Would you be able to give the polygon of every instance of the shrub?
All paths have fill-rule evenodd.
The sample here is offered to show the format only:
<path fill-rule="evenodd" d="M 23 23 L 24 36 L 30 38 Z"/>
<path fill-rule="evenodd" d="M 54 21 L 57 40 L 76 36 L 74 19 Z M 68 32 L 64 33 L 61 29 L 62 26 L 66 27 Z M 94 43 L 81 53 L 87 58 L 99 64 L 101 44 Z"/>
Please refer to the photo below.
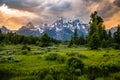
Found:
<path fill-rule="evenodd" d="M 83 54 L 79 54 L 78 57 L 87 59 L 88 57 L 87 56 Z"/>
<path fill-rule="evenodd" d="M 78 80 L 89 80 L 87 75 L 83 75 L 79 77 L 78 76 Z"/>
<path fill-rule="evenodd" d="M 24 55 L 27 55 L 29 53 L 27 52 L 29 51 L 26 50 L 22 51 L 23 56 Z"/>
<path fill-rule="evenodd" d="M 96 65 L 92 65 L 88 67 L 88 75 L 90 80 L 93 80 L 98 77 L 106 77 L 111 73 L 117 72 L 120 71 L 119 66 L 120 68 L 120 66 L 113 63 L 105 63 L 107 64 L 104 63 L 102 64 Z"/>
<path fill-rule="evenodd" d="M 65 57 L 61 55 L 58 55 L 57 57 L 57 61 L 60 63 L 64 63 L 65 61 Z"/>
<path fill-rule="evenodd" d="M 0 80 L 9 80 L 13 77 L 14 73 L 12 71 L 5 69 L 1 68 L 3 69 L 0 69 Z"/>
<path fill-rule="evenodd" d="M 22 50 L 26 50 L 31 51 L 31 48 L 26 45 L 23 45 Z"/>
<path fill-rule="evenodd" d="M 6 57 L 1 57 L 0 60 L 1 63 L 8 62 L 20 62 L 22 60 L 17 59 L 13 56 L 8 56 Z"/>
<path fill-rule="evenodd" d="M 45 58 L 46 60 L 50 60 L 53 61 L 57 59 L 58 54 L 54 53 L 50 53 L 46 55 Z"/>
<path fill-rule="evenodd" d="M 48 74 L 48 76 L 47 74 L 43 80 L 55 80 L 52 75 Z"/>
<path fill-rule="evenodd" d="M 83 70 L 84 66 L 83 62 L 78 58 L 74 57 L 72 57 L 68 59 L 67 64 L 67 69 L 74 69 L 72 70 L 77 69 Z"/>
<path fill-rule="evenodd" d="M 105 57 L 109 56 L 109 54 L 103 54 L 103 57 Z"/>
<path fill-rule="evenodd" d="M 76 75 L 80 76 L 81 74 L 81 69 L 76 69 L 75 72 Z"/>
<path fill-rule="evenodd" d="M 120 49 L 120 45 L 118 44 L 114 44 L 114 49 Z"/>

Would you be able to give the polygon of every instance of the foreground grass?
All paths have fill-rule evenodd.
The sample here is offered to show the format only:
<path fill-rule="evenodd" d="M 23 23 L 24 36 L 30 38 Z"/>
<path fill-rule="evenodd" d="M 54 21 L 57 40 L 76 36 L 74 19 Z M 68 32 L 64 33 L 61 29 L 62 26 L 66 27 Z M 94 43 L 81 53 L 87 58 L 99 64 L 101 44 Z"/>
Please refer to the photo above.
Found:
<path fill-rule="evenodd" d="M 65 46 L 60 46 L 54 49 L 41 49 L 40 47 L 32 45 L 29 45 L 30 48 L 31 46 L 31 51 L 27 51 L 27 54 L 23 54 L 23 51 L 21 49 L 23 45 L 7 45 L 5 46 L 4 46 L 2 51 L 0 51 L 0 53 L 5 53 L 9 50 L 10 51 L 14 51 L 13 53 L 9 54 L 1 54 L 0 57 L 7 57 L 11 56 L 14 57 L 19 60 L 18 62 L 12 61 L 0 62 L 0 72 L 1 78 L 0 80 L 38 80 L 36 79 L 41 80 L 38 76 L 39 72 L 40 71 L 44 69 L 50 69 L 52 67 L 57 67 L 55 66 L 64 67 L 66 64 L 68 59 L 72 56 L 79 57 L 83 62 L 86 68 L 90 67 L 88 66 L 97 65 L 95 66 L 107 64 L 111 65 L 115 65 L 120 66 L 120 50 L 115 50 L 111 48 L 105 49 L 93 50 L 89 50 L 89 48 L 83 47 L 72 48 L 68 48 Z M 95 79 L 97 80 L 119 80 L 120 78 L 120 72 L 118 71 L 119 72 L 109 73 L 111 74 L 107 77 L 99 77 Z M 54 60 L 46 60 L 46 55 L 53 53 L 58 54 L 64 58 L 64 61 Z M 77 80 L 89 80 L 85 77 L 87 73 L 85 72 L 86 74 L 79 76 L 81 77 Z M 8 77 L 5 76 L 9 75 L 8 76 Z M 60 79 L 63 80 L 65 79 Z M 75 80 L 77 79 L 72 79 Z"/>

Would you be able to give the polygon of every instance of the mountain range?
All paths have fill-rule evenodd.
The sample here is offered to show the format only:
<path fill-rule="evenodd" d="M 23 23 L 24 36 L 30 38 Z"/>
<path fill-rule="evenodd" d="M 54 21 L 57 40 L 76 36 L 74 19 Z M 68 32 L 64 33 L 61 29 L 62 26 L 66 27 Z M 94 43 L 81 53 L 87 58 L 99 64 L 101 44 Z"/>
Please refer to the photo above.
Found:
<path fill-rule="evenodd" d="M 55 23 L 49 25 L 45 23 L 43 24 L 38 25 L 40 26 L 35 26 L 31 23 L 33 22 L 30 22 L 23 26 L 19 29 L 15 31 L 10 30 L 8 29 L 4 26 L 3 26 L 0 28 L 3 33 L 14 32 L 16 32 L 18 34 L 22 34 L 27 36 L 31 35 L 38 36 L 44 35 L 42 34 L 47 33 L 50 34 L 48 35 L 58 40 L 70 40 L 72 35 L 73 35 L 75 27 L 76 29 L 77 27 L 78 33 L 79 36 L 83 34 L 86 36 L 88 34 L 88 30 L 89 28 L 88 24 L 85 24 L 83 23 L 78 19 L 71 21 L 73 20 L 65 21 L 62 17 L 60 18 L 54 22 Z M 116 28 L 112 28 L 110 29 L 113 34 L 116 30 Z"/>

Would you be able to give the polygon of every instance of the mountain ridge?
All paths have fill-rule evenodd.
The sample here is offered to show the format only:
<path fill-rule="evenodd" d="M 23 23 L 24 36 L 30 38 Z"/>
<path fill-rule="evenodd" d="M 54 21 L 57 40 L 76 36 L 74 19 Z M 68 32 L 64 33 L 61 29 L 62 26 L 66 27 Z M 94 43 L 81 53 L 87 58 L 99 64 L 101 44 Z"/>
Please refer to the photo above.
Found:
<path fill-rule="evenodd" d="M 52 23 L 52 24 L 49 25 L 45 23 L 39 26 L 35 26 L 31 23 L 33 22 L 30 22 L 18 29 L 19 30 L 13 31 L 18 34 L 22 34 L 27 36 L 31 35 L 38 36 L 44 35 L 42 34 L 47 33 L 50 34 L 48 35 L 58 40 L 70 40 L 72 35 L 73 35 L 75 27 L 76 29 L 77 27 L 78 33 L 79 36 L 83 34 L 86 36 L 87 34 L 88 36 L 88 31 L 89 27 L 88 24 L 86 24 L 82 23 L 79 19 L 71 20 L 65 22 L 63 18 L 62 17 L 60 18 Z M 11 32 L 12 31 L 8 29 L 4 26 L 1 28 L 0 29 L 1 29 L 3 33 Z M 113 34 L 116 30 L 116 28 L 113 28 L 109 29 Z"/>

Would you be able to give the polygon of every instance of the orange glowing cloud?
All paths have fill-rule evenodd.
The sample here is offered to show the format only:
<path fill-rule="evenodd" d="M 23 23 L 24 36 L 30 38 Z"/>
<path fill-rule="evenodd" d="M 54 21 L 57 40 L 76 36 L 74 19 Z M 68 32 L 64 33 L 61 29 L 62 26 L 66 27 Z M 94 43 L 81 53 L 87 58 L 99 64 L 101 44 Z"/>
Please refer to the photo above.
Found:
<path fill-rule="evenodd" d="M 114 27 L 118 25 L 119 23 L 120 25 L 120 20 L 119 15 L 120 17 L 120 10 L 119 12 L 115 14 L 111 17 L 107 19 L 106 17 L 105 22 L 105 24 L 107 27 L 108 28 Z"/>
<path fill-rule="evenodd" d="M 39 16 L 33 13 L 26 11 L 18 10 L 9 8 L 7 5 L 3 4 L 4 5 L 0 6 L 0 20 L 1 18 L 0 22 L 0 26 L 4 25 L 8 27 L 10 29 L 16 29 L 20 28 L 23 24 L 25 24 L 30 21 L 31 21 L 36 18 L 39 18 Z"/>
<path fill-rule="evenodd" d="M 7 28 L 12 29 L 17 29 L 19 28 L 30 21 L 32 21 L 34 25 L 38 25 L 39 27 L 40 23 L 47 23 L 53 24 L 51 23 L 60 17 L 64 17 L 68 19 L 76 19 L 76 18 L 81 20 L 81 22 L 88 23 L 89 23 L 90 18 L 90 14 L 94 12 L 94 11 L 98 11 L 99 15 L 103 17 L 105 24 L 106 28 L 110 28 L 115 26 L 119 24 L 120 24 L 120 17 L 119 19 L 120 13 L 120 0 L 35 0 L 37 1 L 33 0 L 0 0 L 0 26 L 5 25 Z M 5 5 L 6 4 L 8 5 Z"/>

